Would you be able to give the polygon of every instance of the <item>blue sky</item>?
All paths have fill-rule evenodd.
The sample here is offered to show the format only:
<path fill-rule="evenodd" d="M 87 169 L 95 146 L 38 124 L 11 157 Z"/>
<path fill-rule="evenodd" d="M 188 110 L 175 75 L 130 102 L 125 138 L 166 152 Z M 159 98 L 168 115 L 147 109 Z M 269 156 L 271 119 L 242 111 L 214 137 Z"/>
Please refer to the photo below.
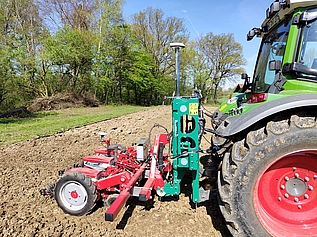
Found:
<path fill-rule="evenodd" d="M 243 46 L 243 52 L 247 62 L 245 69 L 249 76 L 252 76 L 254 64 L 259 46 L 260 42 L 260 38 L 255 38 L 251 41 L 246 41 L 246 35 L 248 31 L 254 27 L 259 27 L 264 20 L 266 10 L 274 0 L 189 0 L 126 0 L 123 13 L 125 18 L 127 19 L 133 14 L 145 9 L 150 6 L 154 8 L 162 9 L 166 16 L 171 16 L 183 19 L 190 33 L 190 37 L 194 39 L 201 35 L 211 32 L 215 34 L 228 33 L 233 33 L 236 41 Z"/>

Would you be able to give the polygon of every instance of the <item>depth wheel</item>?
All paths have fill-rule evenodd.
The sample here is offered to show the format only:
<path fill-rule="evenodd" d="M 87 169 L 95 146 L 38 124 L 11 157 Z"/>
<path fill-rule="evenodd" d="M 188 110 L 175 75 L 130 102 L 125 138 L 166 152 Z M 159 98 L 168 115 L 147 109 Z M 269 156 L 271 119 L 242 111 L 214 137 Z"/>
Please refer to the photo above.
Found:
<path fill-rule="evenodd" d="M 104 205 L 108 207 L 110 207 L 115 200 L 116 200 L 119 195 L 120 194 L 110 194 L 104 201 Z"/>
<path fill-rule="evenodd" d="M 268 123 L 265 127 L 249 132 L 246 138 L 235 142 L 230 153 L 226 153 L 218 177 L 218 186 L 221 203 L 220 208 L 226 220 L 228 228 L 233 236 L 272 236 L 276 237 L 289 236 L 301 237 L 315 235 L 317 231 L 317 127 L 315 117 L 303 117 L 295 115 L 287 119 L 278 119 Z"/>
<path fill-rule="evenodd" d="M 57 202 L 60 208 L 66 213 L 77 216 L 85 215 L 91 211 L 95 205 L 97 200 L 97 190 L 95 185 L 89 177 L 82 173 L 76 172 L 69 172 L 64 174 L 61 178 L 56 184 L 54 195 Z"/>

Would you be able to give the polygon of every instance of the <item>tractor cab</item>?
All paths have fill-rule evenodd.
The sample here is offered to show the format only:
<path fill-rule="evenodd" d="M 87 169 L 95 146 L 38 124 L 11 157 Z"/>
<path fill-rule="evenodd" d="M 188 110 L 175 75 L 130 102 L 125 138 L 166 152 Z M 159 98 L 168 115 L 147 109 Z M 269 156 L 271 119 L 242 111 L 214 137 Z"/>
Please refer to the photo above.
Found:
<path fill-rule="evenodd" d="M 300 107 L 309 104 L 311 99 L 309 94 L 315 94 L 317 90 L 317 10 L 316 1 L 308 0 L 301 1 L 297 0 L 275 0 L 266 11 L 266 17 L 261 26 L 250 30 L 247 35 L 248 42 L 256 37 L 262 38 L 252 79 L 244 73 L 241 78 L 245 80 L 244 86 L 235 90 L 232 96 L 229 100 L 223 102 L 214 114 L 214 119 L 218 134 L 231 135 L 241 131 L 259 120 L 277 112 L 276 107 L 281 104 L 280 99 L 285 100 L 283 108 L 279 107 L 279 109 L 286 110 L 296 107 Z M 301 102 L 296 104 L 298 98 L 294 98 L 300 94 L 306 94 L 301 97 Z M 265 104 L 268 104 L 266 108 L 260 107 Z M 244 121 L 244 125 L 238 123 Z M 247 115 L 244 119 L 240 117 Z M 266 111 L 265 116 L 262 111 Z M 256 119 L 255 115 L 260 115 Z"/>
<path fill-rule="evenodd" d="M 304 10 L 300 8 L 300 4 L 315 4 L 315 1 L 275 1 L 267 11 L 267 17 L 259 30 L 258 28 L 254 35 L 254 29 L 249 32 L 247 37 L 249 41 L 256 35 L 263 38 L 258 55 L 258 57 L 253 77 L 252 91 L 256 93 L 268 92 L 269 93 L 278 94 L 284 90 L 298 90 L 293 85 L 292 80 L 297 80 L 315 82 L 317 74 L 317 35 L 316 31 L 317 27 L 317 7 L 309 7 Z M 315 88 L 316 85 L 309 85 Z"/>

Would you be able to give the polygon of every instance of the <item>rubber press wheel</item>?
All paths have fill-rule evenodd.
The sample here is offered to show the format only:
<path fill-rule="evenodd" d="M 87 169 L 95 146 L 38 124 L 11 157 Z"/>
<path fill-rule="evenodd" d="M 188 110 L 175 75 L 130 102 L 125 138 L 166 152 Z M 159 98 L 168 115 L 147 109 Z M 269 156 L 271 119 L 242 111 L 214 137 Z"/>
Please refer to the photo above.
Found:
<path fill-rule="evenodd" d="M 89 177 L 82 173 L 76 172 L 67 172 L 62 176 L 56 184 L 55 190 L 54 195 L 55 193 L 55 199 L 62 210 L 66 213 L 77 216 L 85 215 L 91 211 L 95 205 L 97 200 L 97 190 L 95 185 Z"/>
<path fill-rule="evenodd" d="M 301 237 L 306 236 L 315 236 L 317 232 L 317 132 L 315 117 L 293 115 L 289 118 L 275 120 L 258 129 L 249 132 L 245 138 L 235 142 L 230 153 L 226 153 L 218 179 L 218 185 L 221 204 L 220 208 L 226 220 L 228 228 L 233 236 L 272 236 L 276 237 L 289 236 Z"/>

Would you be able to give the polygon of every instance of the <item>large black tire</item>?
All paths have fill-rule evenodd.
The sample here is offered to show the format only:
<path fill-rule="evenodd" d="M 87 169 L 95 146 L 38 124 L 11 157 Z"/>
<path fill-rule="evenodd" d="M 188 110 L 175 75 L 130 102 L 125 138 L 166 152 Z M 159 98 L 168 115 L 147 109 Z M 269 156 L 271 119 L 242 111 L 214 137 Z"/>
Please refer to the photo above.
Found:
<path fill-rule="evenodd" d="M 317 132 L 316 117 L 294 115 L 284 119 L 276 119 L 259 128 L 249 132 L 246 137 L 235 142 L 231 150 L 224 155 L 222 165 L 218 175 L 218 185 L 220 200 L 220 207 L 229 229 L 233 236 L 257 236 L 261 237 L 270 236 L 278 237 L 283 236 L 308 236 L 317 234 L 317 154 Z"/>
<path fill-rule="evenodd" d="M 82 173 L 78 172 L 67 172 L 60 178 L 56 184 L 54 195 L 56 201 L 59 207 L 66 213 L 72 215 L 79 216 L 84 215 L 90 212 L 94 207 L 96 203 L 97 199 L 97 191 L 96 186 L 89 177 Z"/>

